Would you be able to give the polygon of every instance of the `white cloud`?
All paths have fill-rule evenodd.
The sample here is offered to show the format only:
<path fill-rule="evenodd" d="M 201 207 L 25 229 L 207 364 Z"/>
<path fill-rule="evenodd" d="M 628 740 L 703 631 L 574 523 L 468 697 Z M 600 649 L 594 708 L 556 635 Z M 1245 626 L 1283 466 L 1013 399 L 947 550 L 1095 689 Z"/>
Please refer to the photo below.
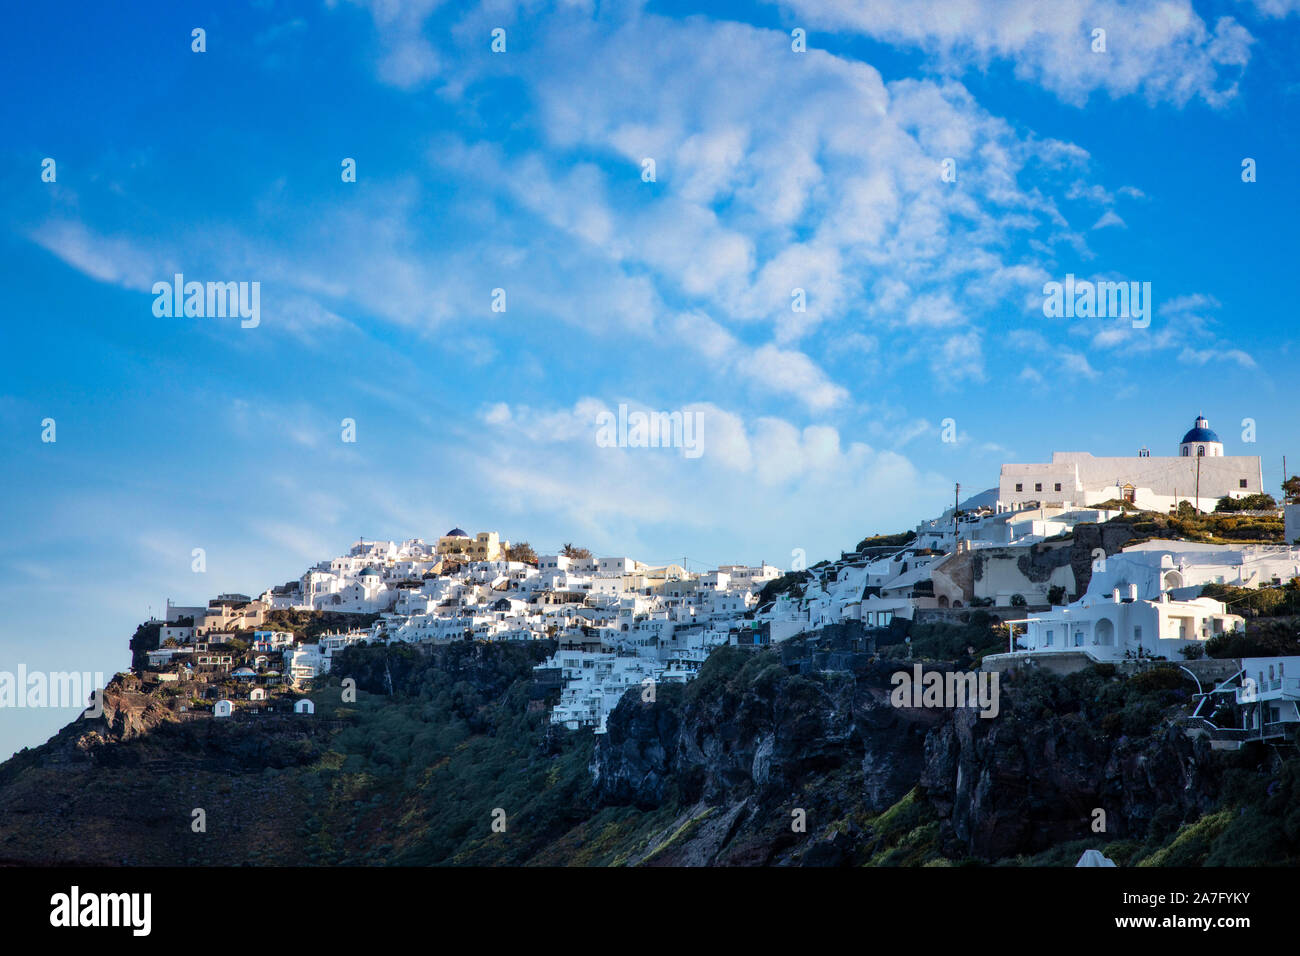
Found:
<path fill-rule="evenodd" d="M 428 153 L 438 175 L 464 185 L 451 200 L 435 199 L 422 177 L 367 181 L 367 203 L 326 203 L 308 223 L 287 226 L 273 237 L 208 234 L 208 246 L 241 250 L 242 260 L 291 294 L 315 297 L 318 310 L 297 309 L 285 324 L 309 341 L 317 327 L 345 327 L 342 315 L 375 318 L 454 344 L 478 365 L 495 361 L 514 317 L 565 323 L 603 337 L 632 335 L 638 349 L 659 347 L 684 312 L 705 318 L 685 347 L 718 361 L 705 375 L 748 383 L 759 392 L 794 397 L 815 413 L 843 404 L 848 390 L 833 379 L 835 344 L 870 323 L 872 350 L 932 370 L 944 384 L 984 380 L 982 325 L 1033 316 L 1046 269 L 1010 248 L 1027 238 L 1046 260 L 1058 244 L 1086 253 L 1085 230 L 1073 228 L 1052 194 L 1065 182 L 1070 195 L 1111 203 L 1113 195 L 1084 178 L 1088 156 L 1074 144 L 1037 138 L 986 112 L 959 82 L 906 79 L 886 84 L 874 67 L 818 51 L 792 58 L 785 33 L 699 19 L 683 23 L 624 8 L 601 18 L 571 6 L 528 21 L 528 56 L 488 56 L 481 50 L 501 11 L 467 12 L 436 53 L 453 64 L 464 88 L 503 75 L 527 88 L 535 143 L 523 151 L 437 134 Z M 407 36 L 435 36 L 426 20 L 436 4 L 369 3 L 383 50 Z M 430 237 L 430 213 L 461 225 L 454 245 Z M 498 286 L 509 296 L 509 318 L 489 313 L 487 296 Z M 273 193 L 258 214 L 273 221 L 291 202 Z M 958 185 L 941 181 L 938 163 L 950 155 L 957 163 Z M 656 159 L 658 182 L 641 182 L 641 159 Z M 728 50 L 728 70 L 708 67 L 718 48 Z M 805 290 L 806 312 L 790 308 L 795 288 Z M 770 326 L 770 336 L 739 329 L 757 322 Z M 81 255 L 78 261 L 104 275 L 111 271 Z"/>
<path fill-rule="evenodd" d="M 1244 368 L 1255 368 L 1256 364 L 1252 357 L 1240 349 L 1224 349 L 1220 348 L 1197 350 L 1187 347 L 1179 353 L 1179 360 L 1185 363 L 1200 366 L 1213 362 L 1218 363 L 1230 361 Z"/>
<path fill-rule="evenodd" d="M 1181 105 L 1196 97 L 1216 107 L 1235 96 L 1238 73 L 1248 60 L 1252 37 L 1232 17 L 1221 17 L 1211 26 L 1200 18 L 1189 0 L 1058 0 L 912 0 L 902 4 L 887 0 L 782 0 L 803 25 L 816 29 L 855 31 L 884 42 L 928 53 L 937 69 L 956 75 L 1000 61 L 1010 62 L 1018 79 L 1038 84 L 1071 104 L 1082 105 L 1095 90 L 1117 97 L 1138 93 L 1151 102 L 1165 101 Z M 1093 29 L 1106 30 L 1106 52 L 1093 52 Z M 1295 0 L 1255 0 L 1262 8 L 1284 9 Z"/>
<path fill-rule="evenodd" d="M 34 242 L 74 268 L 99 281 L 138 291 L 149 292 L 153 283 L 166 276 L 169 282 L 173 270 L 160 264 L 160 256 L 141 247 L 134 239 L 98 235 L 79 222 L 67 220 L 52 220 L 32 231 L 29 236 Z"/>
<path fill-rule="evenodd" d="M 847 399 L 848 391 L 830 380 L 824 371 L 802 352 L 781 348 L 771 343 L 752 349 L 709 317 L 700 313 L 691 313 L 678 316 L 674 329 L 677 338 L 709 360 L 750 383 L 760 391 L 795 398 L 812 411 L 824 411 L 839 405 Z"/>
<path fill-rule="evenodd" d="M 1126 354 L 1133 355 L 1178 350 L 1178 359 L 1185 364 L 1203 365 L 1211 361 L 1228 361 L 1244 368 L 1253 368 L 1257 364 L 1249 354 L 1218 335 L 1215 330 L 1220 324 L 1213 314 L 1222 306 L 1212 295 L 1189 294 L 1172 298 L 1158 304 L 1155 317 L 1148 328 L 1134 328 L 1130 320 L 1094 320 L 1102 323 L 1102 329 L 1090 334 L 1093 347 L 1105 349 L 1122 347 Z"/>
<path fill-rule="evenodd" d="M 822 411 L 838 405 L 848 397 L 847 389 L 830 382 L 822 371 L 805 355 L 797 351 L 785 350 L 769 344 L 754 350 L 745 361 L 745 373 L 749 378 L 778 392 L 798 397 L 813 411 Z"/>
<path fill-rule="evenodd" d="M 429 15 L 441 5 L 441 0 L 353 0 L 359 4 L 368 8 L 373 18 L 382 51 L 378 69 L 381 80 L 402 89 L 414 89 L 439 74 L 442 68 L 442 60 L 430 42 L 421 35 L 422 27 Z"/>
<path fill-rule="evenodd" d="M 724 329 L 763 320 L 773 327 L 772 348 L 758 357 L 771 363 L 798 342 L 799 352 L 780 363 L 778 383 L 795 371 L 806 377 L 824 358 L 809 341 L 821 328 L 864 319 L 884 324 L 878 344 L 910 362 L 929 362 L 936 353 L 957 361 L 952 379 L 981 379 L 984 361 L 978 336 L 951 337 L 951 327 L 1006 316 L 1001 304 L 1009 299 L 1032 318 L 1033 294 L 1041 295 L 1044 267 L 1007 253 L 1018 238 L 1037 235 L 1045 253 L 1060 242 L 1086 254 L 1083 230 L 1071 228 L 1049 189 L 1062 178 L 1090 189 L 1081 176 L 1088 154 L 1072 144 L 1027 136 L 982 109 L 960 83 L 905 79 L 887 85 L 873 67 L 817 51 L 791 60 L 784 33 L 698 19 L 683 23 L 623 10 L 596 23 L 583 14 L 555 12 L 530 23 L 529 57 L 492 62 L 493 73 L 508 70 L 530 90 L 541 145 L 513 157 L 495 145 L 451 142 L 437 146 L 434 163 L 471 177 L 501 202 L 523 206 L 575 242 L 594 266 L 586 271 L 588 285 L 609 284 L 619 272 L 650 285 L 637 316 L 655 315 L 644 331 L 680 305 Z M 958 163 L 960 189 L 940 181 L 939 161 L 950 154 Z M 808 389 L 814 409 L 834 403 L 839 385 Z M 561 237 L 545 233 L 527 241 L 552 257 Z M 473 13 L 457 28 L 476 37 L 490 20 Z M 700 351 L 716 355 L 726 338 L 712 327 Z M 719 49 L 728 50 L 728 70 L 700 67 Z M 641 161 L 648 156 L 656 162 L 657 182 L 641 182 Z M 804 289 L 807 311 L 791 310 L 793 289 Z M 475 58 L 465 83 L 488 78 Z M 745 365 L 724 363 L 727 373 L 744 375 Z"/>
<path fill-rule="evenodd" d="M 1293 14 L 1300 13 L 1300 0 L 1237 0 L 1239 5 L 1253 8 L 1253 12 L 1260 16 L 1278 19 L 1285 18 Z"/>
<path fill-rule="evenodd" d="M 526 501 L 527 511 L 551 513 L 561 523 L 593 538 L 591 546 L 628 548 L 628 540 L 660 522 L 669 522 L 683 536 L 702 529 L 725 528 L 731 545 L 742 549 L 757 541 L 789 540 L 789 548 L 804 547 L 811 553 L 835 554 L 867 530 L 898 526 L 897 501 L 904 499 L 940 506 L 951 489 L 946 479 L 919 471 L 902 455 L 853 441 L 845 445 L 836 429 L 822 423 L 802 427 L 770 415 L 749 420 L 710 403 L 688 405 L 684 410 L 702 414 L 703 456 L 691 461 L 678 450 L 659 448 L 601 448 L 595 442 L 597 413 L 605 408 L 614 413 L 617 406 L 585 398 L 566 410 L 515 409 L 514 419 L 488 429 L 481 447 L 472 453 L 484 463 L 483 495 L 489 504 Z M 538 430 L 531 422 L 567 419 L 573 426 Z M 628 400 L 630 410 L 648 410 L 645 404 Z"/>
<path fill-rule="evenodd" d="M 945 294 L 920 295 L 914 298 L 906 313 L 906 324 L 910 326 L 949 326 L 963 323 L 966 319 L 949 296 Z"/>
<path fill-rule="evenodd" d="M 1059 358 L 1064 368 L 1075 376 L 1091 379 L 1095 379 L 1098 375 L 1097 371 L 1090 364 L 1086 356 L 1080 353 L 1067 350 L 1059 352 Z"/>
<path fill-rule="evenodd" d="M 949 336 L 931 356 L 932 379 L 940 388 L 949 389 L 965 381 L 985 381 L 984 359 L 981 334 L 973 330 L 968 332 Z"/>

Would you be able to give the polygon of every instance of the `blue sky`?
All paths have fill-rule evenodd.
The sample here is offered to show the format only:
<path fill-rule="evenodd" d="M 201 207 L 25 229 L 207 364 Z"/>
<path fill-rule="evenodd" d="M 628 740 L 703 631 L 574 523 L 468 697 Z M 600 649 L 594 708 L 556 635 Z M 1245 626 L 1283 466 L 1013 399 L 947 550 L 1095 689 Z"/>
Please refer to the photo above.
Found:
<path fill-rule="evenodd" d="M 1300 17 L 1296 0 L 838 3 L 792 0 L 761 5 L 329 3 L 46 5 L 13 10 L 3 44 L 0 254 L 6 293 L 0 388 L 0 669 L 120 671 L 133 626 L 163 605 L 282 583 L 361 536 L 434 538 L 455 524 L 552 549 L 567 540 L 652 561 L 789 563 L 793 548 L 829 558 L 871 532 L 901 530 L 947 506 L 956 480 L 971 492 L 994 485 L 1001 462 L 1043 460 L 1054 450 L 1168 453 L 1201 411 L 1235 454 L 1262 454 L 1270 489 L 1295 442 L 1293 295 Z M 1147 330 L 1109 319 L 1045 319 L 1041 286 L 1066 275 L 1151 282 L 1156 316 Z M 704 455 L 595 445 L 595 416 L 616 406 L 704 413 Z M 151 286 L 179 271 L 191 280 L 260 282 L 262 322 L 153 316 Z M 0 754 L 41 741 L 72 715 L 59 711 L 6 711 L 0 719 Z M 1258 182 L 1241 182 L 1242 158 L 1257 160 Z M 1240 442 L 1242 418 L 1256 420 L 1257 443 Z M 344 157 L 357 160 L 357 183 L 340 181 Z M 190 571 L 194 547 L 206 549 L 207 573 Z M 490 51 L 493 28 L 506 29 L 506 53 Z M 792 29 L 807 31 L 807 53 L 791 51 Z M 791 289 L 806 290 L 807 312 L 791 311 Z M 44 418 L 56 419 L 57 442 L 40 441 Z M 191 51 L 192 28 L 206 30 L 206 53 Z M 356 420 L 357 442 L 341 441 L 342 419 Z M 1106 29 L 1106 53 L 1091 50 L 1093 28 Z M 940 441 L 945 418 L 955 419 L 958 442 Z M 57 181 L 41 181 L 43 158 L 56 160 Z M 494 288 L 506 289 L 506 312 L 490 310 Z M 655 159 L 656 182 L 642 181 L 644 158 Z M 958 181 L 938 175 L 951 156 Z"/>

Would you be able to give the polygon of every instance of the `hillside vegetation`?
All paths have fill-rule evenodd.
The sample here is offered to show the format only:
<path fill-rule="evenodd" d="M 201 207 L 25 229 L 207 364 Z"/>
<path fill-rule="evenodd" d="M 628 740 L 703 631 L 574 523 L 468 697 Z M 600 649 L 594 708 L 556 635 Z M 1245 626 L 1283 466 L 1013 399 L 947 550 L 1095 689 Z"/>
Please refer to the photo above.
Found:
<path fill-rule="evenodd" d="M 989 721 L 967 711 L 896 708 L 889 704 L 890 675 L 925 660 L 925 668 L 959 665 L 1001 642 L 987 617 L 963 624 L 913 629 L 912 660 L 846 654 L 841 670 L 826 670 L 804 638 L 768 649 L 720 648 L 692 684 L 662 686 L 652 704 L 631 692 L 611 715 L 607 735 L 565 731 L 548 724 L 545 708 L 556 688 L 535 681 L 533 667 L 551 651 L 552 643 L 449 643 L 426 656 L 409 647 L 354 647 L 341 654 L 332 677 L 312 692 L 318 714 L 220 720 L 161 717 L 141 699 L 131 704 L 139 732 L 124 736 L 119 722 L 77 720 L 49 742 L 0 766 L 0 861 L 14 863 L 437 865 L 860 865 L 1069 864 L 1091 846 L 1126 864 L 1271 864 L 1300 861 L 1300 759 L 1256 749 L 1222 754 L 1184 736 L 1169 720 L 1185 710 L 1195 686 L 1172 665 L 1126 679 L 1104 665 L 1064 678 L 1042 673 L 1003 675 L 1001 715 Z M 1090 812 L 1099 805 L 1108 811 L 1107 834 L 1092 834 Z M 206 813 L 206 833 L 190 828 L 197 807 Z M 343 679 L 356 681 L 356 700 L 345 700 Z"/>

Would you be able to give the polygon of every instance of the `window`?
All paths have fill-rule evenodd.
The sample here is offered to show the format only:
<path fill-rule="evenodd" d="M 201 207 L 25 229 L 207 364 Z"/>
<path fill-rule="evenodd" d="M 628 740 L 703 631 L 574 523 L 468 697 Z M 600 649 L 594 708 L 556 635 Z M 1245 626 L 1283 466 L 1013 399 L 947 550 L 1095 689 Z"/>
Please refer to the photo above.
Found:
<path fill-rule="evenodd" d="M 1247 488 L 1247 479 L 1243 478 L 1239 480 L 1239 487 L 1245 489 L 1243 488 Z"/>
<path fill-rule="evenodd" d="M 1023 491 L 1023 486 L 1020 482 L 1015 485 L 1015 489 L 1018 493 L 1019 492 Z"/>
<path fill-rule="evenodd" d="M 1182 456 L 1184 456 L 1185 457 L 1189 455 L 1189 450 L 1187 447 L 1183 447 L 1181 452 Z"/>
<path fill-rule="evenodd" d="M 1134 625 L 1134 640 L 1140 642 L 1142 638 L 1142 627 L 1139 625 Z"/>
<path fill-rule="evenodd" d="M 1061 483 L 1055 483 L 1054 488 L 1055 491 L 1059 492 L 1063 489 Z"/>
<path fill-rule="evenodd" d="M 1049 629 L 1046 631 L 1045 642 L 1045 646 L 1053 646 L 1054 636 L 1053 630 Z"/>
<path fill-rule="evenodd" d="M 1035 483 L 1035 491 L 1037 492 L 1041 492 L 1042 490 L 1042 484 L 1040 483 Z"/>
<path fill-rule="evenodd" d="M 1197 456 L 1200 457 L 1205 455 L 1205 446 L 1198 446 L 1197 452 Z"/>

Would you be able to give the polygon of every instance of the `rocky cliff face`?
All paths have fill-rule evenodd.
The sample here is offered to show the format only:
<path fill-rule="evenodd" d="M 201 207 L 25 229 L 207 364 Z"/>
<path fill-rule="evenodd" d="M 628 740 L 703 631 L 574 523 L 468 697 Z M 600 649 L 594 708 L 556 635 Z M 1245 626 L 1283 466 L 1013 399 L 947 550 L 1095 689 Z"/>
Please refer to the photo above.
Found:
<path fill-rule="evenodd" d="M 914 787 L 923 765 L 925 736 L 944 722 L 944 714 L 934 710 L 894 708 L 889 702 L 889 675 L 899 669 L 910 670 L 910 663 L 876 662 L 856 674 L 831 674 L 810 678 L 789 674 L 781 664 L 769 659 L 751 686 L 721 685 L 702 691 L 664 694 L 654 703 L 644 703 L 636 693 L 627 695 L 609 718 L 607 733 L 598 742 L 592 767 L 596 802 L 657 806 L 670 794 L 688 802 L 727 803 L 753 798 L 764 803 L 783 800 L 811 778 L 848 767 L 860 775 L 863 805 L 876 813 L 889 807 Z"/>
<path fill-rule="evenodd" d="M 1077 594 L 1081 595 L 1086 592 L 1091 578 L 1094 557 L 1098 550 L 1104 551 L 1106 556 L 1117 554 L 1137 535 L 1132 525 L 1123 522 L 1115 521 L 1098 524 L 1080 524 L 1075 526 L 1069 560 L 1075 577 Z"/>
<path fill-rule="evenodd" d="M 100 719 L 80 718 L 45 745 L 0 765 L 0 861 L 111 863 L 398 863 L 725 865 L 916 865 L 1021 858 L 1087 839 L 1094 847 L 1127 840 L 1151 853 L 1182 824 L 1221 808 L 1226 758 L 1172 728 L 1164 718 L 1187 694 L 1176 671 L 1129 680 L 1099 671 L 1063 679 L 1044 674 L 1001 675 L 999 716 L 987 720 L 971 709 L 894 707 L 892 675 L 912 671 L 913 662 L 876 659 L 845 634 L 830 646 L 718 649 L 692 684 L 660 686 L 652 703 L 633 687 L 610 716 L 604 736 L 557 731 L 530 704 L 539 686 L 532 669 L 548 648 L 528 645 L 451 645 L 426 658 L 409 649 L 361 648 L 344 661 L 364 695 L 356 704 L 337 705 L 337 687 L 320 688 L 317 714 L 334 707 L 330 720 L 273 716 L 237 721 L 179 718 L 130 678 L 113 681 Z M 488 829 L 489 815 L 505 807 L 512 824 L 502 839 Z M 206 836 L 189 827 L 196 807 L 209 814 Z M 1092 831 L 1098 808 L 1105 813 L 1105 833 Z"/>
<path fill-rule="evenodd" d="M 607 734 L 598 740 L 592 764 L 595 803 L 657 807 L 670 800 L 712 810 L 714 818 L 729 821 L 726 839 L 701 831 L 676 848 L 679 862 L 702 856 L 691 840 L 713 839 L 704 863 L 732 862 L 731 840 L 749 858 L 758 836 L 779 847 L 765 862 L 863 862 L 876 851 L 874 820 L 913 792 L 936 822 L 936 848 L 945 858 L 991 860 L 1043 851 L 1063 842 L 1095 837 L 1096 810 L 1104 811 L 1104 839 L 1144 838 L 1157 812 L 1189 820 L 1213 807 L 1219 788 L 1219 767 L 1206 746 L 1163 724 L 1150 736 L 1109 736 L 1082 713 L 1046 714 L 1034 694 L 1021 701 L 1014 678 L 1001 688 L 1002 713 L 988 720 L 973 709 L 896 708 L 889 701 L 892 673 L 911 670 L 912 662 L 876 661 L 852 673 L 793 676 L 775 663 L 725 681 L 708 679 L 648 705 L 630 693 L 610 717 Z M 808 811 L 808 833 L 776 835 L 797 807 Z M 822 845 L 829 840 L 839 844 L 832 854 Z"/>
<path fill-rule="evenodd" d="M 927 737 L 920 785 L 942 819 L 941 834 L 947 849 L 987 860 L 1043 851 L 1057 844 L 1091 836 L 1094 820 L 1104 820 L 1106 838 L 1143 838 L 1157 811 L 1173 809 L 1180 820 L 1206 811 L 1216 802 L 1219 776 L 1204 739 L 1194 742 L 1174 727 L 1148 737 L 1110 739 L 1075 715 L 1034 720 L 1017 711 L 1014 702 L 1008 720 L 983 720 L 970 710 L 957 710 Z"/>
<path fill-rule="evenodd" d="M 112 680 L 102 693 L 102 718 L 83 718 L 80 722 L 85 733 L 78 746 L 89 747 L 101 742 L 113 741 L 120 742 L 150 732 L 162 724 L 176 719 L 171 709 L 156 697 L 143 691 L 140 679 L 132 675 L 119 675 Z"/>

